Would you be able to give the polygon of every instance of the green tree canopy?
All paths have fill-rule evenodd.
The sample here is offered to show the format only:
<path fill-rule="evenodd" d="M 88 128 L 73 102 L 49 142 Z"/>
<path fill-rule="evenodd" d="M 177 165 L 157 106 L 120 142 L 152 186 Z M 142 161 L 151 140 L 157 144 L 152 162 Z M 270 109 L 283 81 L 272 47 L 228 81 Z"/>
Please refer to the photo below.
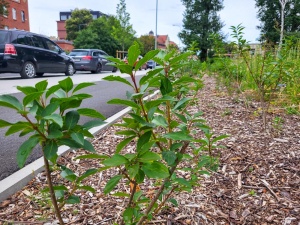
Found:
<path fill-rule="evenodd" d="M 101 17 L 96 20 L 92 21 L 86 29 L 82 30 L 79 32 L 77 37 L 74 41 L 74 47 L 77 48 L 90 48 L 101 49 L 108 53 L 110 55 L 115 56 L 117 50 L 120 49 L 120 45 L 114 37 L 113 38 L 112 32 L 113 28 L 111 25 L 111 19 L 109 16 L 108 18 L 104 17 Z"/>
<path fill-rule="evenodd" d="M 6 9 L 10 7 L 8 6 L 10 6 L 8 1 L 6 0 L 0 0 L 0 15 L 1 15 L 7 16 L 8 14 L 8 10 Z M 3 22 L 2 24 L 3 18 L 4 17 L 1 17 L 0 22 L 0 28 L 3 28 Z"/>
<path fill-rule="evenodd" d="M 136 32 L 134 31 L 132 26 L 130 23 L 130 15 L 126 10 L 126 5 L 125 0 L 120 0 L 120 2 L 121 3 L 117 4 L 116 17 L 118 21 L 119 19 L 120 25 L 118 28 L 116 25 L 114 32 L 114 36 L 116 37 L 118 41 L 121 45 L 123 51 L 128 49 L 133 43 L 136 38 L 134 37 Z"/>
<path fill-rule="evenodd" d="M 155 37 L 153 36 L 151 36 L 147 34 L 145 35 L 140 36 L 140 38 L 138 38 L 139 43 L 141 43 L 141 54 L 144 55 L 148 52 L 152 50 L 154 50 L 155 46 Z"/>
<path fill-rule="evenodd" d="M 179 34 L 180 39 L 184 41 L 182 42 L 187 46 L 191 45 L 194 41 L 197 42 L 200 50 L 200 57 L 201 61 L 206 60 L 207 56 L 208 50 L 211 46 L 211 42 L 209 36 L 214 33 L 220 33 L 223 25 L 217 13 L 223 8 L 223 0 L 182 0 L 182 2 L 186 9 L 185 8 L 183 23 L 183 30 Z"/>
<path fill-rule="evenodd" d="M 260 41 L 267 41 L 268 43 L 275 44 L 279 41 L 280 37 L 281 11 L 281 5 L 279 0 L 267 0 L 269 1 L 261 0 L 256 0 L 256 6 L 258 9 L 258 14 L 257 16 L 261 23 L 258 27 L 261 33 Z M 300 0 L 291 0 L 286 3 L 284 11 L 285 22 L 284 23 L 284 31 L 286 35 L 292 35 L 299 34 L 300 24 L 300 18 L 299 14 L 300 10 Z"/>
<path fill-rule="evenodd" d="M 72 13 L 70 19 L 66 20 L 66 24 L 67 38 L 69 40 L 75 40 L 79 32 L 80 31 L 86 29 L 88 26 L 93 20 L 92 13 L 91 15 L 90 10 L 86 9 L 80 9 L 76 8 Z"/>

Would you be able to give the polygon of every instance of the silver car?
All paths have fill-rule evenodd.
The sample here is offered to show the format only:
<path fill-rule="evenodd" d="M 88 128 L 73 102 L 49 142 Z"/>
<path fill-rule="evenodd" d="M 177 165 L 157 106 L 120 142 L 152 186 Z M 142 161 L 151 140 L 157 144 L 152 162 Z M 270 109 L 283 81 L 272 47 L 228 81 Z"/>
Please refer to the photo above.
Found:
<path fill-rule="evenodd" d="M 75 70 L 78 71 L 91 71 L 91 73 L 99 73 L 102 71 L 109 71 L 116 72 L 117 68 L 111 65 L 107 64 L 111 62 L 106 58 L 109 56 L 106 52 L 102 51 L 104 50 L 94 49 L 73 49 L 69 54 L 70 57 L 72 57 L 75 65 Z"/>

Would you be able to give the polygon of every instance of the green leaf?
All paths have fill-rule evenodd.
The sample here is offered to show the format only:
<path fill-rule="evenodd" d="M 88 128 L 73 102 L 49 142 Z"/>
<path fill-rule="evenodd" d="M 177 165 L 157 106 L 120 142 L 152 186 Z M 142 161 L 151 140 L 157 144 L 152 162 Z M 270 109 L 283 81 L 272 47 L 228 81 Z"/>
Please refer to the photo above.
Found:
<path fill-rule="evenodd" d="M 0 95 L 0 106 L 8 107 L 9 108 L 16 109 L 18 111 L 22 111 L 23 107 L 22 105 L 16 97 L 9 95 Z"/>
<path fill-rule="evenodd" d="M 144 181 L 145 175 L 144 170 L 143 172 L 140 168 L 136 176 L 135 177 L 135 181 L 139 184 L 143 183 Z"/>
<path fill-rule="evenodd" d="M 141 169 L 144 171 L 145 175 L 149 177 L 150 178 L 159 178 L 157 179 L 163 178 L 167 178 L 169 175 L 169 171 L 167 167 L 163 164 L 159 162 L 152 162 L 154 163 L 149 164 L 151 163 L 144 164 Z"/>
<path fill-rule="evenodd" d="M 36 100 L 38 101 L 41 96 L 42 96 L 43 92 L 42 90 L 41 92 L 37 92 L 29 94 L 23 98 L 23 105 L 26 106 L 33 101 Z"/>
<path fill-rule="evenodd" d="M 161 83 L 160 90 L 163 96 L 164 95 L 168 94 L 173 91 L 173 89 L 171 81 L 166 77 L 165 78 L 161 80 Z"/>
<path fill-rule="evenodd" d="M 55 112 L 58 108 L 59 107 L 59 103 L 58 102 L 55 102 L 48 104 L 42 112 L 41 116 L 43 117 L 48 116 L 49 116 Z"/>
<path fill-rule="evenodd" d="M 77 91 L 90 86 L 95 85 L 95 83 L 88 82 L 84 82 L 79 84 L 74 88 L 74 89 L 72 93 L 78 92 Z"/>
<path fill-rule="evenodd" d="M 77 183 L 79 183 L 86 178 L 92 175 L 93 175 L 99 171 L 96 169 L 90 169 L 88 170 L 83 174 L 79 177 L 78 176 Z"/>
<path fill-rule="evenodd" d="M 191 186 L 190 182 L 183 178 L 176 178 L 174 181 L 178 182 L 177 183 L 187 187 L 191 187 Z"/>
<path fill-rule="evenodd" d="M 88 141 L 89 140 L 84 139 L 83 149 L 84 149 L 90 152 L 96 152 L 93 145 Z"/>
<path fill-rule="evenodd" d="M 178 203 L 176 199 L 172 198 L 168 200 L 170 202 L 175 206 L 177 207 L 178 205 Z"/>
<path fill-rule="evenodd" d="M 212 140 L 213 144 L 214 143 L 218 141 L 226 138 L 230 136 L 228 135 L 221 135 L 217 137 Z"/>
<path fill-rule="evenodd" d="M 28 95 L 34 92 L 35 92 L 39 91 L 35 88 L 30 86 L 17 86 L 17 89 L 26 95 Z"/>
<path fill-rule="evenodd" d="M 59 125 L 58 125 L 54 123 L 53 123 L 49 125 L 48 130 L 48 134 L 47 138 L 50 139 L 54 139 L 61 138 L 63 135 L 62 131 L 60 129 Z"/>
<path fill-rule="evenodd" d="M 82 185 L 84 186 L 78 186 L 77 189 L 79 189 L 92 192 L 92 193 L 96 193 L 96 191 L 93 187 L 89 186 Z"/>
<path fill-rule="evenodd" d="M 77 109 L 77 111 L 80 115 L 90 117 L 97 118 L 105 120 L 106 118 L 99 112 L 94 109 L 86 108 L 79 108 L 81 109 Z"/>
<path fill-rule="evenodd" d="M 77 196 L 71 195 L 73 196 L 69 196 L 69 198 L 64 201 L 68 204 L 76 204 L 80 203 L 80 198 Z"/>
<path fill-rule="evenodd" d="M 42 80 L 44 81 L 41 81 L 35 84 L 36 89 L 39 91 L 44 92 L 46 90 L 48 83 L 48 81 L 46 80 Z"/>
<path fill-rule="evenodd" d="M 44 152 L 44 154 L 47 160 L 48 160 L 54 164 L 56 163 L 56 158 L 57 160 L 58 154 L 57 156 L 58 147 L 57 143 L 53 140 L 51 140 L 46 142 L 43 150 Z"/>
<path fill-rule="evenodd" d="M 186 133 L 182 131 L 177 131 L 179 132 L 171 132 L 164 135 L 162 135 L 166 138 L 169 138 L 173 140 L 180 141 L 190 141 L 194 139 L 189 135 Z"/>
<path fill-rule="evenodd" d="M 83 146 L 84 144 L 84 135 L 81 133 L 72 133 L 71 136 L 74 141 Z"/>
<path fill-rule="evenodd" d="M 53 121 L 55 123 L 61 127 L 63 126 L 63 121 L 62 117 L 58 114 L 54 114 L 44 117 L 44 119 Z"/>
<path fill-rule="evenodd" d="M 154 50 L 152 50 L 146 53 L 146 55 L 141 59 L 140 59 L 136 65 L 137 68 L 139 68 L 148 61 L 154 57 L 158 54 L 160 50 L 158 49 Z"/>
<path fill-rule="evenodd" d="M 67 130 L 70 130 L 76 126 L 80 118 L 80 116 L 78 112 L 74 110 L 72 111 L 68 111 L 70 112 L 66 113 L 65 118 L 65 126 Z"/>
<path fill-rule="evenodd" d="M 87 129 L 90 129 L 94 127 L 100 126 L 106 123 L 105 121 L 99 120 L 92 120 L 88 122 L 87 122 L 83 125 L 82 126 Z"/>
<path fill-rule="evenodd" d="M 78 148 L 82 148 L 82 145 L 79 144 L 73 140 L 68 138 L 61 138 L 63 139 L 59 139 L 59 144 L 61 145 L 65 145 L 71 148 L 76 148 L 76 149 Z"/>
<path fill-rule="evenodd" d="M 134 208 L 126 208 L 126 209 L 123 213 L 123 218 L 126 224 L 132 224 L 131 221 L 133 220 L 134 214 Z"/>
<path fill-rule="evenodd" d="M 111 192 L 119 182 L 122 177 L 122 175 L 115 175 L 117 176 L 112 177 L 107 183 L 103 191 L 105 193 L 103 194 L 107 194 Z"/>
<path fill-rule="evenodd" d="M 131 130 L 120 130 L 122 131 L 118 131 L 114 134 L 120 135 L 131 136 L 136 136 L 137 135 L 135 131 Z"/>
<path fill-rule="evenodd" d="M 39 142 L 39 138 L 36 136 L 32 136 L 22 144 L 19 148 L 17 154 L 17 163 L 20 169 L 21 168 L 25 165 L 26 160 L 32 151 L 32 150 Z"/>
<path fill-rule="evenodd" d="M 139 170 L 140 165 L 138 164 L 133 164 L 135 165 L 131 165 L 128 169 L 127 167 L 129 177 L 132 179 L 133 178 L 136 176 Z"/>
<path fill-rule="evenodd" d="M 177 158 L 176 154 L 174 153 L 176 152 L 170 151 L 163 151 L 162 154 L 163 159 L 167 162 L 168 165 L 173 165 L 175 162 Z"/>
<path fill-rule="evenodd" d="M 184 104 L 192 99 L 190 98 L 184 98 L 182 99 L 177 103 L 173 109 L 174 110 L 179 109 L 183 106 L 186 105 Z"/>
<path fill-rule="evenodd" d="M 137 151 L 141 150 L 142 146 L 147 143 L 148 143 L 151 137 L 152 133 L 152 131 L 148 131 L 146 132 L 141 136 L 140 137 L 138 140 L 137 145 Z"/>
<path fill-rule="evenodd" d="M 134 66 L 134 65 L 137 60 L 139 55 L 140 55 L 140 51 L 139 46 L 137 42 L 134 42 L 134 44 L 130 46 L 129 50 L 128 48 L 128 65 L 133 66 Z"/>
<path fill-rule="evenodd" d="M 110 81 L 114 81 L 121 82 L 130 86 L 133 87 L 131 83 L 124 78 L 123 78 L 119 76 L 109 75 L 111 76 L 107 76 L 103 78 L 103 80 Z M 132 71 L 132 67 L 130 67 L 131 72 Z"/>
<path fill-rule="evenodd" d="M 128 161 L 124 156 L 117 154 L 114 155 L 110 158 L 103 161 L 103 164 L 106 166 L 119 166 L 127 163 Z"/>
<path fill-rule="evenodd" d="M 5 134 L 7 136 L 23 130 L 26 129 L 31 129 L 33 132 L 33 129 L 30 123 L 28 122 L 24 122 L 20 121 L 16 123 L 11 125 Z"/>
<path fill-rule="evenodd" d="M 129 199 L 130 195 L 130 194 L 123 192 L 118 192 L 113 194 L 112 195 L 112 196 L 121 197 L 128 197 Z"/>
<path fill-rule="evenodd" d="M 101 155 L 94 153 L 96 154 L 88 154 L 76 157 L 75 160 L 80 159 L 106 159 L 109 157 L 105 155 Z"/>
<path fill-rule="evenodd" d="M 131 137 L 129 137 L 123 140 L 118 144 L 116 148 L 116 152 L 117 154 L 120 153 L 120 152 L 126 145 L 132 141 L 132 139 L 136 138 L 133 136 Z"/>
<path fill-rule="evenodd" d="M 59 85 L 55 85 L 51 87 L 47 90 L 46 94 L 46 98 L 47 98 L 51 95 L 58 91 L 60 88 L 60 86 Z"/>
<path fill-rule="evenodd" d="M 0 119 L 0 128 L 6 127 L 12 125 L 12 123 L 10 123 L 7 121 Z"/>
<path fill-rule="evenodd" d="M 58 186 L 53 186 L 53 189 L 56 191 L 68 191 L 67 187 L 66 187 L 63 185 L 56 185 Z M 49 192 L 49 188 L 47 188 L 48 190 Z"/>
<path fill-rule="evenodd" d="M 64 90 L 66 93 L 72 90 L 73 86 L 73 82 L 71 78 L 69 77 L 65 79 L 58 82 L 62 90 Z"/>
<path fill-rule="evenodd" d="M 155 116 L 151 122 L 156 125 L 159 126 L 165 127 L 165 129 L 168 125 L 167 121 L 166 121 L 165 117 L 164 117 L 160 115 L 159 116 Z"/>
<path fill-rule="evenodd" d="M 138 157 L 138 160 L 141 162 L 152 162 L 158 160 L 162 159 L 161 158 L 160 155 L 159 155 L 156 153 L 149 151 L 148 151 L 142 155 Z"/>
<path fill-rule="evenodd" d="M 65 179 L 66 179 L 72 182 L 76 181 L 77 177 L 74 173 L 74 172 L 69 169 L 65 167 L 62 167 L 62 171 L 60 175 Z"/>
<path fill-rule="evenodd" d="M 107 102 L 109 104 L 114 104 L 123 105 L 134 108 L 139 109 L 139 105 L 134 102 L 129 100 L 117 99 L 112 99 Z"/>

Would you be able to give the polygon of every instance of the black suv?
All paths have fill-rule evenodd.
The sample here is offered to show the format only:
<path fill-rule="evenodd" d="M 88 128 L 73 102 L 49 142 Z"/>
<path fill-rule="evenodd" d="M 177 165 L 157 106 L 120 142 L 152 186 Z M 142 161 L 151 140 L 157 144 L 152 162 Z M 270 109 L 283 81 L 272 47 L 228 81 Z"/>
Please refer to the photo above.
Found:
<path fill-rule="evenodd" d="M 0 73 L 20 73 L 22 78 L 32 78 L 36 76 L 43 76 L 44 73 L 64 73 L 68 76 L 72 76 L 75 72 L 74 62 L 59 46 L 49 39 L 44 36 L 22 30 L 0 30 Z"/>
<path fill-rule="evenodd" d="M 109 71 L 116 72 L 117 68 L 112 65 L 110 65 L 111 61 L 107 60 L 108 54 L 102 50 L 96 49 L 73 49 L 69 54 L 70 57 L 72 57 L 74 62 L 76 71 L 91 71 L 91 73 L 99 73 L 102 71 Z"/>

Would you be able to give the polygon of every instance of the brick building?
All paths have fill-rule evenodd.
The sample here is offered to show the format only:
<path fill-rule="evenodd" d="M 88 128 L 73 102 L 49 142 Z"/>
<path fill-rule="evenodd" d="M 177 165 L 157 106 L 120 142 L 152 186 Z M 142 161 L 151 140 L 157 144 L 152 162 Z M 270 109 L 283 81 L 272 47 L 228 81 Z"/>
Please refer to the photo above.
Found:
<path fill-rule="evenodd" d="M 23 30 L 30 31 L 29 19 L 28 0 L 9 0 L 7 1 L 9 4 L 9 8 L 7 8 L 8 14 L 7 16 L 3 15 L 0 16 L 0 28 L 3 29 L 18 29 Z"/>

